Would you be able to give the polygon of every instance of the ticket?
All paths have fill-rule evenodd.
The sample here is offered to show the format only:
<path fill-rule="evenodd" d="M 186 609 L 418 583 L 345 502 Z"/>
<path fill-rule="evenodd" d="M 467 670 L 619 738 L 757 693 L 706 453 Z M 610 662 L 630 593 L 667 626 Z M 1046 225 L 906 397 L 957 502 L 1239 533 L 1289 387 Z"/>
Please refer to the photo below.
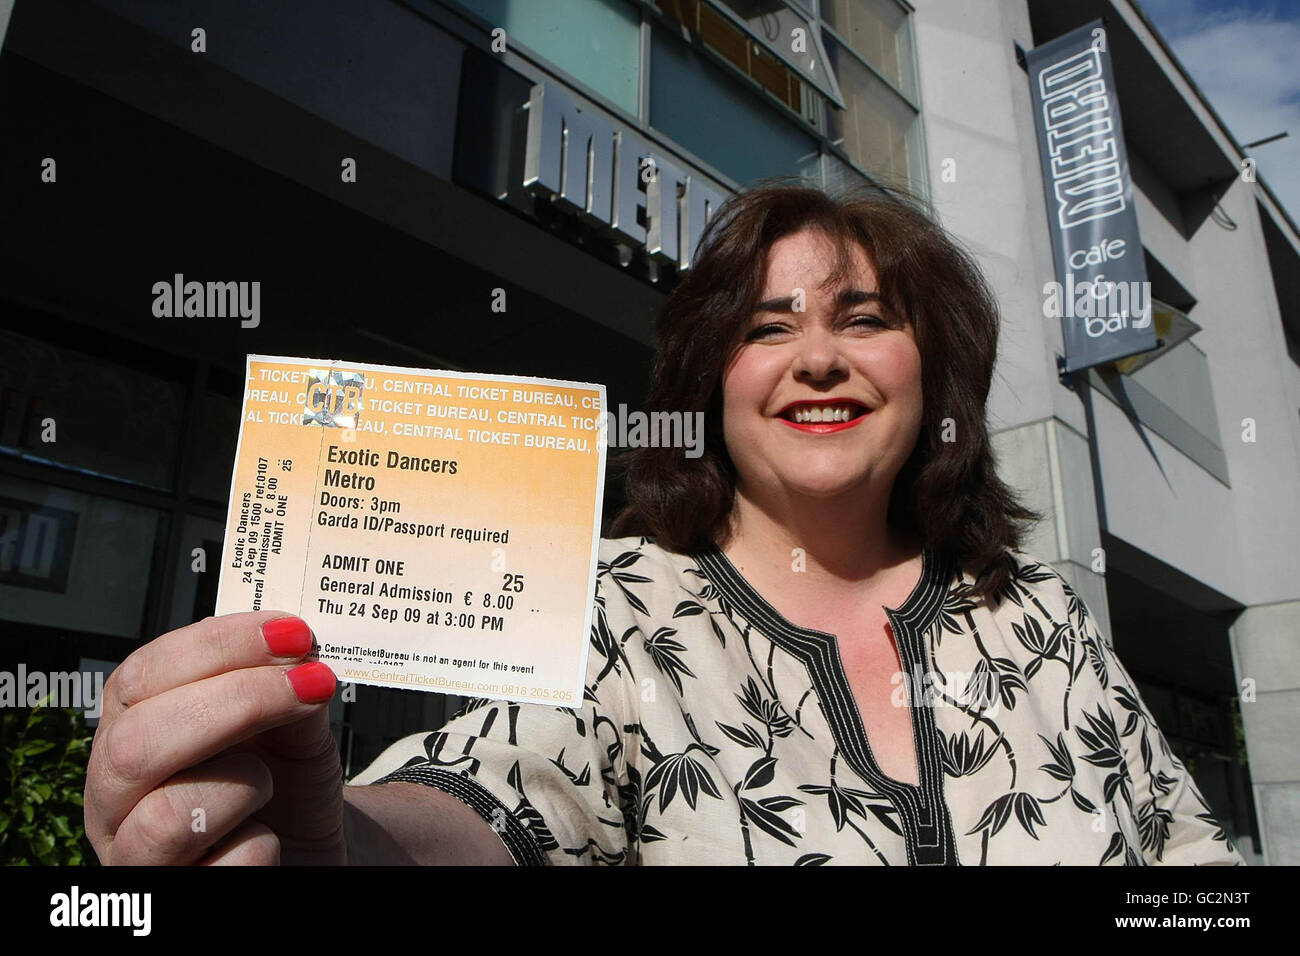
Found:
<path fill-rule="evenodd" d="M 583 696 L 604 488 L 606 391 L 600 384 L 250 354 L 217 597 L 217 614 L 271 608 L 296 613 L 309 623 L 316 638 L 309 659 L 326 662 L 343 682 L 580 707 Z"/>

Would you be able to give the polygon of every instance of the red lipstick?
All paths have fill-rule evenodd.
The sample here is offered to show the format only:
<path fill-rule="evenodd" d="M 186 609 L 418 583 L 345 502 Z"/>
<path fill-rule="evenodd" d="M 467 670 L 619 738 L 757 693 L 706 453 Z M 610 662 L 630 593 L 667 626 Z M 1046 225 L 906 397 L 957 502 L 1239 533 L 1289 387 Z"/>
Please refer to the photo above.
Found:
<path fill-rule="evenodd" d="M 810 434 L 827 434 L 841 431 L 859 424 L 870 414 L 871 410 L 857 400 L 849 399 L 833 399 L 817 401 L 801 401 L 788 404 L 778 416 L 779 420 L 793 428 Z M 850 405 L 858 414 L 846 421 L 826 422 L 807 422 L 797 423 L 784 416 L 793 410 L 805 406 L 824 407 Z"/>
<path fill-rule="evenodd" d="M 794 429 L 815 434 L 824 434 L 841 431 L 863 422 L 870 412 L 865 412 L 855 418 L 841 422 L 818 422 L 798 423 L 792 422 L 784 418 L 778 419 L 783 423 Z"/>

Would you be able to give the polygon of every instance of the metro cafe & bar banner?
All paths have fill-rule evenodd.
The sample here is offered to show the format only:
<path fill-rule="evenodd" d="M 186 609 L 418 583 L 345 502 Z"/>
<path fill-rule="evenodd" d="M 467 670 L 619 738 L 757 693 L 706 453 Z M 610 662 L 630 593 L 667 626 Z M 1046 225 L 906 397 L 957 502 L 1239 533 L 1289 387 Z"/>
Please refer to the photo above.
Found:
<path fill-rule="evenodd" d="M 1061 371 L 1069 373 L 1153 349 L 1157 346 L 1150 290 L 1139 231 L 1114 78 L 1102 20 L 1096 20 L 1026 53 L 1046 204 L 1057 278 L 1044 289 L 1044 314 L 1061 320 L 1065 353 Z"/>

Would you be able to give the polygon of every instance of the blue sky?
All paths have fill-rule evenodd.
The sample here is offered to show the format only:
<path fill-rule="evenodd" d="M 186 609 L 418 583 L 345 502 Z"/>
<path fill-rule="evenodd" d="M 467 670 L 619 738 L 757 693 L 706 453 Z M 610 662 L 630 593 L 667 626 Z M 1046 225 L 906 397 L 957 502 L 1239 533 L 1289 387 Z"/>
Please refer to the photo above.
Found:
<path fill-rule="evenodd" d="M 1251 142 L 1287 130 L 1289 137 L 1248 151 L 1256 160 L 1257 170 L 1294 219 L 1300 219 L 1300 0 L 1137 0 L 1239 143 Z"/>

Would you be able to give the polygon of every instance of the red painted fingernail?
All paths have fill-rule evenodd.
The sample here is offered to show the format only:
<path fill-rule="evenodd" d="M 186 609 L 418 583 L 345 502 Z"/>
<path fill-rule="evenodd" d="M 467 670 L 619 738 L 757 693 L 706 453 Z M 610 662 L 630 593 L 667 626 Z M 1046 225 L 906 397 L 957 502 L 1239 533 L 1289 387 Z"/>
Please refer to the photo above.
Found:
<path fill-rule="evenodd" d="M 311 631 L 305 621 L 297 617 L 285 617 L 266 622 L 262 626 L 261 630 L 268 647 L 274 656 L 289 657 L 301 656 L 310 650 L 312 642 Z"/>
<path fill-rule="evenodd" d="M 287 677 L 300 701 L 304 703 L 318 703 L 332 698 L 336 685 L 336 677 L 328 665 L 322 662 L 311 662 L 299 665 L 287 671 Z"/>

